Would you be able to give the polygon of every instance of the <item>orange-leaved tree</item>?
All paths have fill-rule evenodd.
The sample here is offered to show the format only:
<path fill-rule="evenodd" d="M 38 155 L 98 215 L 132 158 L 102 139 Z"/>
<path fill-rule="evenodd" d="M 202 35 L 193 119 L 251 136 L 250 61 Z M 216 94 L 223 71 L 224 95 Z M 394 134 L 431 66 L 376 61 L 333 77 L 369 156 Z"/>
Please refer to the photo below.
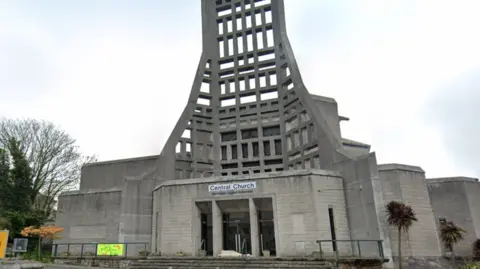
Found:
<path fill-rule="evenodd" d="M 47 239 L 52 239 L 52 240 L 60 238 L 58 235 L 60 233 L 65 229 L 51 225 L 47 225 L 49 226 L 40 226 L 39 228 L 33 227 L 35 226 L 25 227 L 20 233 L 21 235 L 25 237 L 38 237 L 38 250 L 37 255 L 39 260 L 41 257 L 41 243 L 42 239 L 46 238 Z"/>

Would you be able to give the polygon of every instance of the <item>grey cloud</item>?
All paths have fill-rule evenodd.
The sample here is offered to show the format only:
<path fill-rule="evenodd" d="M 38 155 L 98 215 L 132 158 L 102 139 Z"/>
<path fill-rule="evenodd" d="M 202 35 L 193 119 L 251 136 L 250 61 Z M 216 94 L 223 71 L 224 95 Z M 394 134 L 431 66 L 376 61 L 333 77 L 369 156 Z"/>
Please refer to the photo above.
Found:
<path fill-rule="evenodd" d="M 442 138 L 445 144 L 446 149 L 452 156 L 452 158 L 457 166 L 467 169 L 477 176 L 480 176 L 480 107 L 480 68 L 476 71 L 456 80 L 435 92 L 428 101 L 425 107 L 425 116 L 434 126 L 438 128 L 439 134 Z"/>

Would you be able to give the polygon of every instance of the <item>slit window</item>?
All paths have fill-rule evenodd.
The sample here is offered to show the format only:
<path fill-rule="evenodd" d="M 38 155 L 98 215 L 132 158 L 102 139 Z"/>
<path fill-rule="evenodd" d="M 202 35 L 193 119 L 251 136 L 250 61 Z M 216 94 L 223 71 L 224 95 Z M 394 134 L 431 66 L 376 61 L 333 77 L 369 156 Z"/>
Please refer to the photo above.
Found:
<path fill-rule="evenodd" d="M 276 74 L 270 74 L 270 85 L 273 86 L 277 85 L 277 78 Z"/>
<path fill-rule="evenodd" d="M 249 15 L 245 17 L 246 21 L 246 28 L 251 28 L 252 26 L 252 19 L 250 15 Z"/>
<path fill-rule="evenodd" d="M 258 142 L 254 142 L 253 144 L 252 142 L 253 153 L 253 157 L 258 157 L 259 155 L 259 144 Z"/>
<path fill-rule="evenodd" d="M 263 40 L 263 32 L 258 32 L 257 35 L 257 49 L 262 49 L 264 48 L 263 43 L 264 45 Z"/>
<path fill-rule="evenodd" d="M 237 38 L 237 43 L 238 53 L 242 53 L 244 52 L 243 41 L 243 36 L 241 36 Z"/>
<path fill-rule="evenodd" d="M 219 35 L 223 35 L 223 22 L 222 22 L 218 24 L 218 33 Z"/>
<path fill-rule="evenodd" d="M 258 26 L 262 25 L 262 18 L 261 13 L 257 13 L 255 16 L 256 26 Z"/>
<path fill-rule="evenodd" d="M 253 38 L 252 34 L 248 34 L 247 37 L 247 51 L 253 51 Z"/>
<path fill-rule="evenodd" d="M 248 159 L 248 144 L 242 144 L 242 156 L 244 159 Z"/>
<path fill-rule="evenodd" d="M 264 150 L 264 155 L 266 156 L 270 156 L 271 154 L 270 145 L 270 141 L 265 141 L 263 142 Z"/>
<path fill-rule="evenodd" d="M 228 42 L 228 55 L 231 56 L 235 53 L 234 52 L 233 39 L 229 39 Z"/>
<path fill-rule="evenodd" d="M 223 58 L 224 56 L 224 41 L 219 41 L 219 54 L 220 58 Z"/>
<path fill-rule="evenodd" d="M 282 155 L 282 147 L 281 140 L 275 140 L 274 143 L 275 151 L 275 155 Z"/>
<path fill-rule="evenodd" d="M 226 146 L 222 146 L 221 149 L 222 160 L 227 160 L 227 150 Z"/>
<path fill-rule="evenodd" d="M 267 46 L 269 47 L 273 47 L 274 45 L 274 39 L 273 30 L 267 30 L 266 34 L 267 42 Z"/>
<path fill-rule="evenodd" d="M 237 18 L 236 21 L 236 25 L 237 31 L 239 31 L 243 29 L 242 20 L 241 18 Z"/>
<path fill-rule="evenodd" d="M 329 207 L 331 208 L 328 208 L 328 212 L 330 225 L 330 230 L 331 234 L 333 251 L 337 251 L 336 235 L 335 226 L 334 215 L 333 208 Z"/>
<path fill-rule="evenodd" d="M 265 14 L 265 19 L 267 24 L 270 23 L 272 23 L 272 13 L 269 9 L 269 11 L 266 11 Z"/>
<path fill-rule="evenodd" d="M 238 159 L 237 145 L 232 145 L 231 148 L 232 155 L 232 159 L 234 160 Z"/>

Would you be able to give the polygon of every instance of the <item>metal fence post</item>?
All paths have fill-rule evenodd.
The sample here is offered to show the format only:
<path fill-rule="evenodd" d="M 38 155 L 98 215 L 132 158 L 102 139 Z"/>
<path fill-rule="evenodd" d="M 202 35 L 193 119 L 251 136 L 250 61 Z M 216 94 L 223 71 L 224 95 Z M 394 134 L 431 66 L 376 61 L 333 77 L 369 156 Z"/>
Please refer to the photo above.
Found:
<path fill-rule="evenodd" d="M 58 244 L 55 244 L 54 247 L 54 256 L 52 257 L 57 257 L 58 253 Z"/>
<path fill-rule="evenodd" d="M 95 252 L 94 256 L 97 257 L 98 249 L 98 243 L 95 243 Z"/>
<path fill-rule="evenodd" d="M 83 256 L 84 244 L 82 242 L 81 246 L 81 250 L 80 257 L 82 260 Z"/>
<path fill-rule="evenodd" d="M 147 257 L 148 256 L 147 251 L 147 243 L 145 243 L 144 246 L 145 251 L 144 254 L 145 252 L 145 257 Z"/>
<path fill-rule="evenodd" d="M 320 258 L 321 260 L 323 257 L 322 242 L 321 241 L 317 241 L 319 246 L 319 250 L 320 254 L 319 252 Z"/>
<path fill-rule="evenodd" d="M 377 241 L 378 245 L 379 254 L 382 259 L 384 258 L 384 254 L 382 240 L 378 240 L 380 241 Z"/>
<path fill-rule="evenodd" d="M 357 240 L 357 244 L 358 252 L 359 257 L 361 257 L 361 253 L 360 240 Z"/>
<path fill-rule="evenodd" d="M 336 244 L 335 253 L 336 261 L 338 265 L 339 255 L 338 244 Z M 336 240 L 331 240 L 334 241 L 336 243 L 337 243 Z"/>
<path fill-rule="evenodd" d="M 67 244 L 67 257 L 70 256 L 70 244 Z"/>
<path fill-rule="evenodd" d="M 128 250 L 128 243 L 124 243 L 125 249 L 125 258 L 129 257 L 127 256 Z"/>

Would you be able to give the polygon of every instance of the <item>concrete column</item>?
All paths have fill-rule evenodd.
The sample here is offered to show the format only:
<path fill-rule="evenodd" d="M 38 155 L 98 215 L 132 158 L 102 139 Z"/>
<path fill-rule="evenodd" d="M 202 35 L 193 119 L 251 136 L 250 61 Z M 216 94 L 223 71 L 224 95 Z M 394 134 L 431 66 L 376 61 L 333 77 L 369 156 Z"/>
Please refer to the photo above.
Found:
<path fill-rule="evenodd" d="M 198 251 L 201 247 L 201 239 L 202 241 L 201 234 L 201 212 L 197 205 L 195 203 L 193 206 L 193 219 L 192 224 L 193 222 L 192 233 L 192 239 L 194 243 L 193 245 L 192 254 L 194 256 L 198 256 Z"/>
<path fill-rule="evenodd" d="M 258 218 L 256 205 L 255 204 L 253 198 L 249 198 L 249 204 L 250 222 L 251 242 L 252 256 L 256 257 L 260 256 L 259 235 Z"/>
<path fill-rule="evenodd" d="M 213 254 L 216 258 L 223 248 L 223 222 L 222 213 L 216 201 L 212 201 L 212 218 L 213 240 Z"/>

